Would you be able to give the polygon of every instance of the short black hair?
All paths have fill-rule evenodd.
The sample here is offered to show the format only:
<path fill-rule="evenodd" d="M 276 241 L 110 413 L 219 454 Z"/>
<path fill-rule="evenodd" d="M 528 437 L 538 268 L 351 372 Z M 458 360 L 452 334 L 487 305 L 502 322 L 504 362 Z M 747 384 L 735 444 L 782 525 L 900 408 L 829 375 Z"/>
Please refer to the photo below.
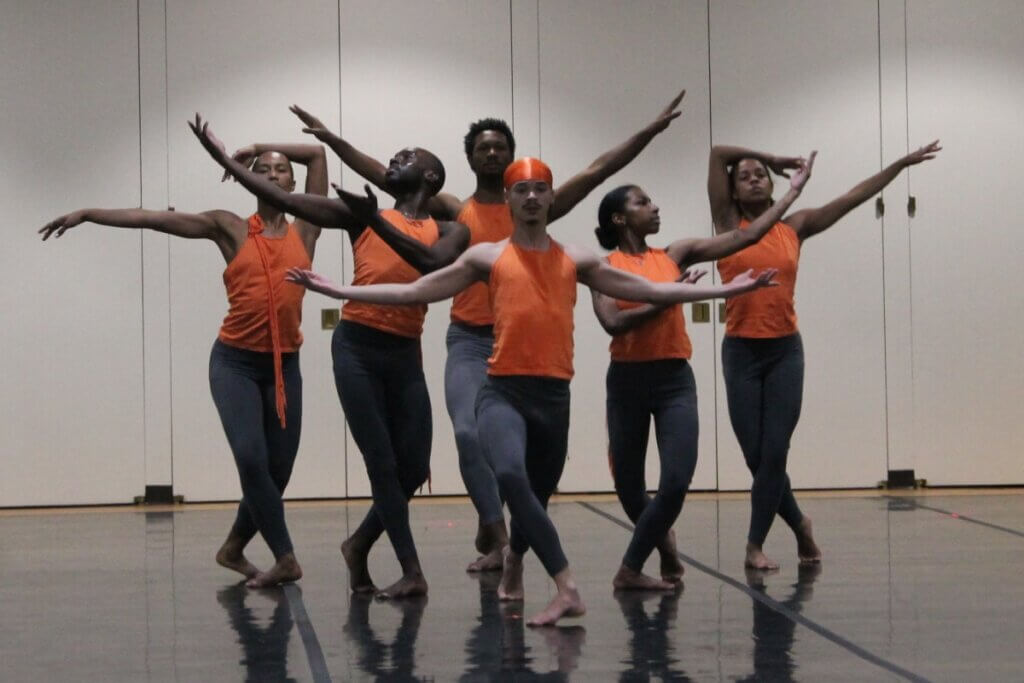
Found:
<path fill-rule="evenodd" d="M 425 171 L 432 170 L 436 173 L 437 178 L 429 187 L 434 195 L 438 193 L 444 185 L 446 178 L 446 172 L 443 164 L 437 156 L 428 150 L 421 148 L 417 148 L 418 153 L 422 153 L 422 156 L 427 162 L 420 167 Z"/>
<path fill-rule="evenodd" d="M 470 124 L 469 129 L 464 139 L 464 147 L 467 158 L 471 156 L 474 148 L 476 137 L 481 133 L 488 130 L 497 132 L 503 134 L 507 141 L 511 153 L 514 157 L 515 151 L 515 140 L 512 132 L 508 124 L 504 120 L 496 118 L 484 118 Z"/>

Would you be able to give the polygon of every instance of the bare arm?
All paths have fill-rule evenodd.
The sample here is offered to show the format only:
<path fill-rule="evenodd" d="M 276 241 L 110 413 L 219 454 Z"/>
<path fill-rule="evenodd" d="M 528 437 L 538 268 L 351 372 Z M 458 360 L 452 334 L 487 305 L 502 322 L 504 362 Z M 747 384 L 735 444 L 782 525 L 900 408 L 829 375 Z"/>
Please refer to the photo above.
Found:
<path fill-rule="evenodd" d="M 796 212 L 786 219 L 787 223 L 793 227 L 801 241 L 826 230 L 849 212 L 879 192 L 900 174 L 903 169 L 933 158 L 941 148 L 938 139 L 895 161 L 878 173 L 866 179 L 844 194 L 821 207 L 813 209 L 806 209 Z"/>
<path fill-rule="evenodd" d="M 713 222 L 717 233 L 735 229 L 738 225 L 741 217 L 733 201 L 728 168 L 746 157 L 761 160 L 772 171 L 787 178 L 786 169 L 798 168 L 799 157 L 781 157 L 740 147 L 717 145 L 712 147 L 709 157 L 708 184 L 708 192 Z"/>
<path fill-rule="evenodd" d="M 487 258 L 493 245 L 484 244 L 467 251 L 453 263 L 410 283 L 400 284 L 378 284 L 358 286 L 340 286 L 309 270 L 292 269 L 287 272 L 286 279 L 333 298 L 354 300 L 377 304 L 394 305 L 425 304 L 447 299 L 487 276 L 493 257 Z"/>
<path fill-rule="evenodd" d="M 363 225 L 357 224 L 347 206 L 342 201 L 310 194 L 291 193 L 232 159 L 226 152 L 224 146 L 197 113 L 195 120 L 189 122 L 190 127 L 204 147 L 216 161 L 248 190 L 259 198 L 279 210 L 293 215 L 312 224 L 327 228 L 362 229 Z"/>
<path fill-rule="evenodd" d="M 711 238 L 678 240 L 669 245 L 666 251 L 669 257 L 682 266 L 688 264 L 722 258 L 737 252 L 756 243 L 777 223 L 800 194 L 810 176 L 817 152 L 813 150 L 807 160 L 798 162 L 797 171 L 792 177 L 790 190 L 767 210 L 759 216 L 744 230 L 737 228 L 720 233 Z"/>
<path fill-rule="evenodd" d="M 549 211 L 549 222 L 556 220 L 566 214 L 595 188 L 635 158 L 651 141 L 654 137 L 666 129 L 672 121 L 680 115 L 678 108 L 685 94 L 683 89 L 656 118 L 656 119 L 624 142 L 601 155 L 585 169 L 556 188 L 552 205 Z"/>
<path fill-rule="evenodd" d="M 611 335 L 618 335 L 640 326 L 645 322 L 655 317 L 664 310 L 673 304 L 644 304 L 624 309 L 619 307 L 615 299 L 591 289 L 593 307 L 597 318 L 604 329 Z M 683 282 L 694 283 L 706 274 L 705 270 L 687 271 L 678 280 Z"/>
<path fill-rule="evenodd" d="M 431 246 L 410 237 L 396 228 L 378 212 L 377 199 L 368 185 L 363 186 L 367 194 L 363 197 L 343 190 L 335 184 L 334 188 L 343 202 L 348 206 L 356 220 L 370 228 L 404 260 L 420 272 L 424 274 L 435 271 L 452 263 L 469 246 L 470 234 L 468 228 L 456 222 L 442 221 L 438 223 L 439 239 Z"/>
<path fill-rule="evenodd" d="M 772 281 L 777 269 L 768 269 L 754 276 L 752 271 L 742 274 L 729 283 L 717 286 L 712 285 L 702 286 L 683 282 L 657 283 L 610 266 L 587 249 L 567 246 L 566 250 L 577 265 L 577 279 L 584 284 L 605 294 L 619 299 L 660 304 L 670 304 L 714 298 L 726 298 L 759 288 L 776 284 Z"/>
<path fill-rule="evenodd" d="M 50 222 L 38 231 L 42 236 L 44 241 L 52 236 L 59 238 L 69 229 L 85 222 L 90 222 L 115 227 L 139 229 L 148 229 L 184 238 L 220 241 L 228 235 L 223 216 L 236 217 L 228 212 L 220 211 L 213 211 L 196 214 L 138 209 L 110 209 L 88 208 L 78 210 L 59 217 Z"/>

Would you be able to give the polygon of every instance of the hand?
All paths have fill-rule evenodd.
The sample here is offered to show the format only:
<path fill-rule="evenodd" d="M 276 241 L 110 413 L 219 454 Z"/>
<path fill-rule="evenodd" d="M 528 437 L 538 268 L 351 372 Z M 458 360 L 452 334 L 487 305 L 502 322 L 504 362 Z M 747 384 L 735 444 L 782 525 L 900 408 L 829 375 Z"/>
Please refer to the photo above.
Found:
<path fill-rule="evenodd" d="M 802 157 L 791 157 L 774 156 L 763 159 L 765 164 L 771 172 L 782 177 L 788 178 L 791 176 L 787 172 L 788 169 L 799 169 L 805 161 Z"/>
<path fill-rule="evenodd" d="M 317 292 L 332 295 L 336 294 L 336 287 L 331 280 L 313 271 L 297 268 L 291 268 L 286 271 L 285 280 L 289 282 L 295 283 Z"/>
<path fill-rule="evenodd" d="M 218 139 L 209 128 L 209 123 L 203 121 L 200 114 L 196 113 L 194 121 L 189 121 L 188 125 L 204 147 L 214 158 L 219 160 L 228 156 L 223 142 Z"/>
<path fill-rule="evenodd" d="M 297 105 L 292 105 L 288 108 L 306 125 L 301 131 L 312 135 L 322 142 L 326 142 L 335 136 L 320 120 Z"/>
<path fill-rule="evenodd" d="M 942 148 L 938 139 L 928 144 L 919 148 L 913 152 L 905 156 L 902 160 L 905 166 L 915 165 L 927 160 L 933 159 Z"/>
<path fill-rule="evenodd" d="M 60 217 L 50 222 L 37 232 L 43 235 L 42 240 L 45 241 L 52 236 L 59 238 L 69 229 L 84 222 L 84 211 L 75 211 Z"/>
<path fill-rule="evenodd" d="M 332 187 L 348 208 L 353 217 L 359 222 L 367 226 L 375 220 L 378 214 L 378 203 L 377 198 L 371 189 L 369 184 L 363 185 L 366 192 L 365 197 L 344 191 L 341 187 L 332 182 Z"/>
<path fill-rule="evenodd" d="M 778 286 L 779 282 L 773 281 L 778 272 L 778 268 L 768 268 L 755 275 L 753 269 L 751 269 L 735 277 L 728 285 L 736 288 L 741 292 L 745 292 L 750 291 L 764 287 Z"/>
<path fill-rule="evenodd" d="M 692 268 L 694 269 L 686 269 L 676 281 L 689 284 L 694 284 L 707 274 L 707 269 Z"/>
<path fill-rule="evenodd" d="M 244 166 L 250 169 L 257 156 L 255 145 L 248 145 L 238 150 L 232 155 L 232 159 Z M 222 177 L 221 182 L 225 181 L 232 177 L 229 171 L 225 171 Z"/>
<path fill-rule="evenodd" d="M 660 132 L 666 129 L 673 120 L 682 114 L 678 108 L 685 95 L 686 91 L 684 88 L 662 111 L 650 126 L 655 132 Z"/>
<path fill-rule="evenodd" d="M 802 157 L 796 166 L 797 171 L 793 176 L 790 183 L 792 190 L 801 191 L 810 177 L 816 156 L 818 150 L 813 150 L 805 161 Z"/>

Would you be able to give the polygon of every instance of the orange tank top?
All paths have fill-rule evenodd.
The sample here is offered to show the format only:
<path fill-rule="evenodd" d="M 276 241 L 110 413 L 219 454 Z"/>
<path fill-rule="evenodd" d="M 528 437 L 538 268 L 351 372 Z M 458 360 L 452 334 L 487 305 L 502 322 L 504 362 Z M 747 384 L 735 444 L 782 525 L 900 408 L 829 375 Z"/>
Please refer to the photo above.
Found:
<path fill-rule="evenodd" d="M 800 241 L 794 229 L 785 223 L 777 222 L 759 242 L 736 253 L 718 261 L 717 266 L 723 282 L 727 283 L 750 268 L 759 271 L 765 268 L 778 268 L 777 286 L 764 288 L 728 299 L 726 303 L 726 336 L 756 338 L 776 338 L 790 335 L 798 332 L 794 296 L 800 250 Z M 750 222 L 743 218 L 739 225 L 739 229 L 746 229 Z"/>
<path fill-rule="evenodd" d="M 406 262 L 371 229 L 367 226 L 353 244 L 355 270 L 352 285 L 383 283 L 409 283 L 421 277 L 421 273 Z M 427 306 L 422 304 L 398 306 L 372 304 L 349 300 L 342 306 L 342 318 L 400 336 L 416 338 L 421 335 Z M 381 211 L 381 216 L 406 235 L 429 246 L 439 239 L 439 231 L 436 222 L 430 218 L 421 220 L 407 219 L 399 211 L 387 209 Z"/>
<path fill-rule="evenodd" d="M 297 351 L 302 343 L 300 326 L 304 288 L 284 279 L 286 270 L 292 267 L 311 268 L 310 257 L 294 225 L 289 224 L 283 238 L 269 239 L 263 236 L 264 223 L 257 213 L 248 218 L 249 236 L 224 271 L 223 278 L 230 307 L 219 332 L 219 339 L 227 345 L 259 352 L 272 352 L 274 357 L 278 415 L 283 428 L 285 406 L 283 377 L 281 373 L 281 353 Z"/>
<path fill-rule="evenodd" d="M 506 204 L 485 204 L 470 198 L 464 205 L 456 220 L 470 228 L 470 246 L 483 242 L 498 242 L 511 236 L 514 226 L 509 208 Z M 490 297 L 487 283 L 477 282 L 454 297 L 451 313 L 451 321 L 473 326 L 490 325 L 494 324 L 494 316 L 490 303 Z"/>
<path fill-rule="evenodd" d="M 491 307 L 495 315 L 494 331 L 495 339 L 488 372 L 492 375 L 524 375 L 550 377 L 569 380 L 573 375 L 573 310 L 576 300 L 577 281 L 575 264 L 556 241 L 550 240 L 549 248 L 542 251 L 521 248 L 510 241 L 492 266 L 489 282 Z"/>
<path fill-rule="evenodd" d="M 693 348 L 686 332 L 681 303 L 667 308 L 629 331 L 613 336 L 610 346 L 611 357 L 613 361 L 633 362 L 669 359 L 690 359 Z M 616 268 L 638 275 L 654 282 L 675 282 L 681 274 L 677 264 L 667 255 L 664 249 L 650 249 L 639 255 L 627 254 L 617 250 L 610 253 L 608 257 L 609 264 Z M 617 307 L 622 310 L 639 307 L 643 303 L 621 300 L 616 300 Z"/>

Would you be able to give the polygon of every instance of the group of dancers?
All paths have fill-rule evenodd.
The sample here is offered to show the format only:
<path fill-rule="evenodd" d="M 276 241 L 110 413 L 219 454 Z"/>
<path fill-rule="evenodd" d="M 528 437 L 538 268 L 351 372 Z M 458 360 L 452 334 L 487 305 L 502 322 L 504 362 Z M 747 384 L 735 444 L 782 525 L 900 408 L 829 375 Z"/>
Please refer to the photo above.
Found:
<path fill-rule="evenodd" d="M 57 218 L 39 230 L 44 240 L 85 222 L 209 239 L 221 250 L 229 310 L 211 352 L 209 374 L 212 395 L 238 468 L 243 497 L 216 562 L 245 576 L 251 588 L 297 581 L 303 574 L 286 526 L 282 498 L 297 454 L 302 418 L 302 381 L 299 366 L 301 303 L 306 288 L 346 301 L 331 343 L 337 394 L 370 478 L 373 504 L 357 530 L 340 545 L 353 591 L 395 599 L 427 593 L 427 585 L 410 528 L 408 501 L 429 476 L 432 424 L 419 344 L 428 303 L 454 297 L 447 337 L 445 400 L 453 424 L 462 478 L 479 518 L 472 571 L 503 571 L 497 594 L 501 600 L 523 600 L 523 555 L 531 548 L 556 585 L 556 596 L 528 624 L 543 625 L 586 611 L 547 507 L 564 468 L 568 442 L 570 381 L 573 375 L 573 310 L 578 282 L 591 288 L 596 317 L 612 337 L 607 382 L 607 422 L 615 490 L 635 529 L 612 584 L 619 589 L 674 590 L 684 574 L 672 531 L 696 466 L 698 434 L 696 390 L 681 302 L 726 297 L 727 323 L 722 355 L 730 418 L 753 479 L 745 564 L 752 569 L 778 568 L 761 550 L 776 513 L 794 530 L 800 563 L 821 562 L 810 519 L 800 512 L 785 471 L 788 447 L 799 416 L 803 381 L 803 354 L 793 300 L 801 244 L 877 193 L 906 167 L 933 158 L 940 149 L 937 141 L 908 154 L 820 208 L 788 212 L 810 177 L 816 155 L 786 157 L 735 147 L 712 147 L 707 185 L 716 236 L 678 240 L 661 249 L 646 243 L 661 227 L 658 207 L 640 186 L 622 185 L 601 200 L 596 235 L 607 256 L 551 238 L 547 227 L 632 160 L 679 115 L 684 90 L 650 123 L 556 188 L 550 168 L 538 158 L 515 158 L 515 138 L 505 121 L 488 117 L 470 125 L 464 148 L 477 188 L 465 201 L 442 192 L 445 167 L 433 153 L 415 146 L 398 151 L 386 165 L 359 151 L 302 108 L 291 107 L 308 133 L 332 149 L 355 172 L 394 198 L 394 208 L 381 210 L 368 183 L 363 196 L 341 190 L 331 199 L 322 144 L 253 144 L 230 154 L 199 115 L 189 125 L 211 157 L 257 198 L 256 212 L 247 218 L 220 209 L 197 214 L 136 209 L 82 209 Z M 351 285 L 339 286 L 310 270 L 321 229 L 343 229 L 351 240 L 355 266 Z M 367 555 L 386 531 L 403 574 L 397 582 L 378 590 L 369 574 Z M 652 415 L 662 467 L 657 494 L 648 496 L 643 462 Z M 276 563 L 261 572 L 243 554 L 258 531 L 269 545 Z M 697 285 L 706 272 L 690 266 L 716 259 L 724 285 Z M 660 556 L 660 579 L 643 574 L 643 564 L 656 549 Z M 790 179 L 786 195 L 773 200 L 772 172 Z M 306 165 L 305 193 L 296 193 L 293 162 Z"/>

